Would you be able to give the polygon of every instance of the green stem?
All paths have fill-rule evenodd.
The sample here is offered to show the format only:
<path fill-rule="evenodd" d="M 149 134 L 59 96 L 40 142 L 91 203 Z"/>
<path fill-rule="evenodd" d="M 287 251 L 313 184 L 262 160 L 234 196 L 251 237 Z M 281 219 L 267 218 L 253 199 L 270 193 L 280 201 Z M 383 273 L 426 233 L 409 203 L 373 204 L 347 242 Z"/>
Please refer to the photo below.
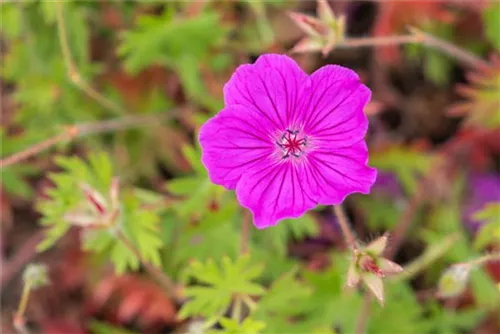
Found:
<path fill-rule="evenodd" d="M 91 98 L 104 107 L 114 112 L 115 114 L 120 115 L 126 113 L 123 109 L 101 94 L 84 80 L 81 76 L 76 66 L 71 54 L 65 22 L 64 23 L 63 5 L 63 1 L 59 1 L 54 4 L 56 7 L 56 18 L 59 42 L 61 47 L 63 58 L 67 68 L 69 78 L 77 87 Z"/>
<path fill-rule="evenodd" d="M 242 217 L 241 236 L 240 244 L 241 246 L 240 251 L 242 255 L 247 254 L 249 251 L 250 228 L 251 226 L 251 216 L 249 212 L 245 209 L 243 209 Z"/>
<path fill-rule="evenodd" d="M 251 299 L 251 297 L 247 295 L 243 295 L 242 297 L 241 295 L 242 300 L 250 310 L 252 313 L 257 307 L 257 303 Z"/>
<path fill-rule="evenodd" d="M 242 301 L 239 295 L 236 295 L 235 298 L 233 307 L 232 318 L 238 323 L 240 322 L 241 318 Z"/>
<path fill-rule="evenodd" d="M 117 237 L 129 251 L 133 253 L 148 272 L 152 276 L 161 284 L 166 291 L 174 300 L 179 301 L 182 299 L 177 293 L 177 289 L 175 284 L 167 275 L 157 268 L 152 265 L 143 257 L 139 251 L 125 235 L 120 231 L 117 232 Z"/>
<path fill-rule="evenodd" d="M 340 226 L 347 243 L 351 250 L 353 250 L 357 249 L 357 243 L 354 234 L 350 228 L 349 225 L 347 217 L 344 212 L 341 205 L 336 205 L 332 207 L 334 207 L 334 211 L 338 219 L 338 222 Z"/>
<path fill-rule="evenodd" d="M 478 258 L 474 260 L 469 261 L 463 264 L 474 266 L 479 266 L 491 261 L 500 261 L 500 252 L 496 253 L 493 253 L 487 254 Z"/>
<path fill-rule="evenodd" d="M 14 317 L 14 325 L 17 330 L 22 333 L 26 333 L 27 331 L 25 327 L 25 322 L 24 315 L 26 311 L 32 286 L 32 284 L 31 280 L 27 280 L 24 285 L 22 292 L 20 303 L 19 302 L 18 308 Z"/>
<path fill-rule="evenodd" d="M 425 252 L 409 264 L 405 266 L 405 270 L 399 274 L 388 278 L 388 279 L 401 280 L 407 280 L 412 278 L 425 269 L 429 267 L 432 263 L 436 261 L 440 258 L 448 251 L 452 248 L 455 243 L 459 238 L 459 234 L 456 233 L 452 235 L 441 240 L 437 243 L 427 248 Z"/>

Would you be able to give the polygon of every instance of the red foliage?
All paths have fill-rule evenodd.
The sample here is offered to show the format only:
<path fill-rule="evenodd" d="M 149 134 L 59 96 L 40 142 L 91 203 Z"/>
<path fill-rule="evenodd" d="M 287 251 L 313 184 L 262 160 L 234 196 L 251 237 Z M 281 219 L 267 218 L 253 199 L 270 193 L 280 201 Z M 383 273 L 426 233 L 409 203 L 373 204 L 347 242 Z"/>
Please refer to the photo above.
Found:
<path fill-rule="evenodd" d="M 426 18 L 437 19 L 441 21 L 450 20 L 449 14 L 443 7 L 446 1 L 439 0 L 435 1 L 385 1 L 379 3 L 379 13 L 373 31 L 373 35 L 377 37 L 394 35 L 404 31 L 407 25 L 414 25 Z M 385 62 L 391 62 L 398 61 L 400 56 L 398 45 L 381 48 L 377 51 L 380 59 Z"/>
<path fill-rule="evenodd" d="M 67 333 L 76 334 L 87 334 L 88 332 L 83 329 L 81 325 L 67 319 L 61 318 L 59 319 L 48 319 L 41 321 L 40 328 L 41 326 L 41 332 L 45 334 L 69 334 Z"/>
<path fill-rule="evenodd" d="M 464 129 L 457 134 L 455 138 L 444 147 L 444 151 L 447 153 L 456 155 L 459 160 L 466 164 L 470 164 L 473 170 L 487 170 L 491 163 L 491 156 L 500 154 L 500 129 L 488 130 L 470 129 L 466 130 Z"/>
<path fill-rule="evenodd" d="M 160 67 L 153 66 L 133 76 L 129 75 L 121 70 L 106 74 L 105 77 L 101 78 L 103 81 L 111 83 L 118 91 L 126 103 L 128 107 L 140 110 L 141 104 L 144 102 L 143 99 L 148 97 L 150 92 L 157 89 L 166 94 L 169 98 L 174 99 L 179 98 L 180 89 L 180 85 L 179 81 L 175 75 Z"/>
<path fill-rule="evenodd" d="M 176 316 L 176 308 L 173 302 L 164 292 L 161 288 L 150 280 L 133 275 L 126 275 L 122 276 L 111 276 L 100 281 L 94 291 L 89 304 L 89 309 L 93 312 L 97 312 L 104 313 L 106 317 L 112 321 L 116 319 L 119 323 L 129 323 L 135 320 L 142 329 L 149 332 L 154 328 L 165 326 L 169 326 L 177 323 Z"/>

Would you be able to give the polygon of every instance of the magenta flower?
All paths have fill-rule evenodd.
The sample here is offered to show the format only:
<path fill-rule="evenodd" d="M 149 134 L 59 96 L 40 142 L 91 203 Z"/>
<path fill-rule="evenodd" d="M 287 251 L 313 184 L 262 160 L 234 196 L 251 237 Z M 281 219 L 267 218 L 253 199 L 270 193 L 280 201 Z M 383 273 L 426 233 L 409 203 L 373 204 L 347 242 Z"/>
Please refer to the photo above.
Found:
<path fill-rule="evenodd" d="M 376 178 L 376 170 L 367 166 L 368 152 L 364 137 L 368 127 L 368 122 L 363 110 L 371 95 L 370 90 L 362 84 L 355 72 L 344 67 L 333 65 L 324 66 L 309 76 L 303 72 L 293 59 L 283 55 L 267 54 L 259 57 L 255 64 L 239 66 L 224 88 L 225 108 L 201 127 L 199 137 L 202 150 L 202 160 L 212 181 L 229 189 L 235 189 L 240 204 L 252 211 L 256 228 L 267 228 L 286 218 L 297 218 L 319 204 L 325 205 L 340 204 L 348 194 L 356 192 L 367 194 Z"/>

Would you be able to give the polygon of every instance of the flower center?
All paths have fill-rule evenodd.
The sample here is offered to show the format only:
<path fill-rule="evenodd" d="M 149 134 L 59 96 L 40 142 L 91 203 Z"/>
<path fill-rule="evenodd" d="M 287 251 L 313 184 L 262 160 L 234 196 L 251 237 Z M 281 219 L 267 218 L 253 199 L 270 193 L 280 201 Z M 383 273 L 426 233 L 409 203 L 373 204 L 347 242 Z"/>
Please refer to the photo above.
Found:
<path fill-rule="evenodd" d="M 276 141 L 277 146 L 282 150 L 283 154 L 282 158 L 285 159 L 292 157 L 290 156 L 296 157 L 300 157 L 304 152 L 305 147 L 307 144 L 307 136 L 300 134 L 299 130 L 293 130 L 287 129 L 282 135 L 279 140 Z"/>
<path fill-rule="evenodd" d="M 381 269 L 375 262 L 373 258 L 369 256 L 362 256 L 360 260 L 360 266 L 362 270 L 366 272 L 370 272 L 381 278 L 385 276 L 384 272 Z"/>

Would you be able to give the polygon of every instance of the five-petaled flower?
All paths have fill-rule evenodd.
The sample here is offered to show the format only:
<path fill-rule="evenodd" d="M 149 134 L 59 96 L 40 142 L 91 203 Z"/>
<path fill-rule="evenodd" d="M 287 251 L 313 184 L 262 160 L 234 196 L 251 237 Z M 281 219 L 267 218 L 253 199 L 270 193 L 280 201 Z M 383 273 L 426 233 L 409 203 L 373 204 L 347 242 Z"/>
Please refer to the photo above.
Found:
<path fill-rule="evenodd" d="M 341 203 L 347 195 L 356 192 L 367 194 L 376 178 L 376 170 L 367 166 L 368 152 L 364 138 L 368 127 L 368 121 L 363 109 L 371 97 L 371 91 L 362 84 L 354 71 L 335 65 L 324 66 L 309 76 L 303 72 L 294 60 L 284 55 L 267 54 L 259 57 L 255 64 L 239 66 L 224 88 L 225 108 L 201 127 L 199 137 L 202 150 L 202 160 L 212 181 L 229 189 L 235 189 L 239 203 L 252 211 L 256 227 L 265 228 L 276 224 L 279 220 L 299 217 L 319 204 L 332 205 Z"/>
<path fill-rule="evenodd" d="M 353 249 L 353 255 L 348 272 L 347 279 L 347 286 L 355 288 L 362 280 L 382 305 L 384 301 L 383 277 L 397 274 L 403 271 L 403 268 L 398 264 L 383 257 L 382 255 L 387 245 L 388 235 L 386 234 L 369 243 L 365 247 Z"/>

